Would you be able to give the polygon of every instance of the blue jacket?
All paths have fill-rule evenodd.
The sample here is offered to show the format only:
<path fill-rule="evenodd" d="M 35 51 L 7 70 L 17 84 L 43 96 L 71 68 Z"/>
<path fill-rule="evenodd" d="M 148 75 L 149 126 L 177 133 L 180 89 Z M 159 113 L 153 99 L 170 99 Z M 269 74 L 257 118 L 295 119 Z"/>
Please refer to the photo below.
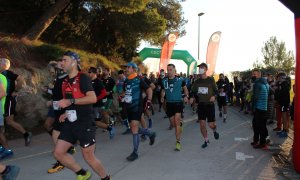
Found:
<path fill-rule="evenodd" d="M 268 97 L 269 90 L 269 86 L 265 78 L 260 78 L 256 80 L 253 87 L 253 94 L 252 99 L 254 111 L 256 109 L 267 111 Z"/>

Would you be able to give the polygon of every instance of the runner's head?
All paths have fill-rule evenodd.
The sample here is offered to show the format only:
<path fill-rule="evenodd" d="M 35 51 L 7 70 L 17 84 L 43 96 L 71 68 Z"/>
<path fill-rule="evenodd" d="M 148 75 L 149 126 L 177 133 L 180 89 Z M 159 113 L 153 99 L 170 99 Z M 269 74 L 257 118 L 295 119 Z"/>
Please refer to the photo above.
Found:
<path fill-rule="evenodd" d="M 97 68 L 93 67 L 90 67 L 88 71 L 89 77 L 93 80 L 97 78 L 97 72 L 98 74 Z"/>
<path fill-rule="evenodd" d="M 174 64 L 169 64 L 168 63 L 167 68 L 168 77 L 174 77 L 176 73 L 176 69 Z"/>
<path fill-rule="evenodd" d="M 118 78 L 122 80 L 123 78 L 124 80 L 124 71 L 123 70 L 119 70 L 118 73 Z"/>
<path fill-rule="evenodd" d="M 110 76 L 111 70 L 108 68 L 104 68 L 102 74 L 104 77 L 109 76 Z"/>
<path fill-rule="evenodd" d="M 261 71 L 259 69 L 256 69 L 252 70 L 252 81 L 254 82 L 256 79 L 261 78 Z"/>
<path fill-rule="evenodd" d="M 6 58 L 0 58 L 1 67 L 0 65 L 1 71 L 3 71 L 8 70 L 10 67 L 10 60 Z"/>
<path fill-rule="evenodd" d="M 160 76 L 162 79 L 165 75 L 164 69 L 161 69 L 160 72 Z"/>
<path fill-rule="evenodd" d="M 68 74 L 74 70 L 78 70 L 79 71 L 81 70 L 80 65 L 80 58 L 78 54 L 74 52 L 70 51 L 66 51 L 68 52 L 65 52 L 62 58 L 62 67 L 67 74 L 68 72 Z"/>
<path fill-rule="evenodd" d="M 199 74 L 202 75 L 206 75 L 206 74 L 208 67 L 206 63 L 202 63 L 196 67 L 199 67 Z"/>
<path fill-rule="evenodd" d="M 127 76 L 128 76 L 137 72 L 138 68 L 138 67 L 135 63 L 131 62 L 127 63 L 126 65 L 124 65 L 126 68 L 126 72 Z"/>
<path fill-rule="evenodd" d="M 225 78 L 224 74 L 222 72 L 220 75 L 219 73 L 219 78 L 220 80 L 224 80 Z"/>

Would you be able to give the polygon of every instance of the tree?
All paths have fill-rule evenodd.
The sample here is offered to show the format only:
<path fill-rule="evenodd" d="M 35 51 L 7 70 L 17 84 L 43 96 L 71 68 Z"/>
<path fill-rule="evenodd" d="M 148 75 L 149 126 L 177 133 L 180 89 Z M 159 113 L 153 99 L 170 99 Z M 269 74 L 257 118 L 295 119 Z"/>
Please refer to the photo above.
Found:
<path fill-rule="evenodd" d="M 278 42 L 276 37 L 272 36 L 267 42 L 266 41 L 262 49 L 263 59 L 261 62 L 257 61 L 254 63 L 254 67 L 258 68 L 271 69 L 276 69 L 277 71 L 282 70 L 288 74 L 289 74 L 293 71 L 295 63 L 295 59 L 292 51 L 287 51 L 284 42 Z"/>
<path fill-rule="evenodd" d="M 50 26 L 52 22 L 58 15 L 61 11 L 67 7 L 71 0 L 57 0 L 57 2 L 48 9 L 33 26 L 26 32 L 22 38 L 23 40 L 27 40 L 32 41 L 39 39 L 43 32 Z"/>

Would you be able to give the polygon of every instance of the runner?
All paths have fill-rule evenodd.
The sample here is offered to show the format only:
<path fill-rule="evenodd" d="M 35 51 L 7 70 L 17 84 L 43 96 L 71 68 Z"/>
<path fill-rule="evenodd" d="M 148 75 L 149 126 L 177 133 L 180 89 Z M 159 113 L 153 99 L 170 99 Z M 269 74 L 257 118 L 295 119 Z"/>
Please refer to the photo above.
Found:
<path fill-rule="evenodd" d="M 222 118 L 223 116 L 223 122 L 226 122 L 227 116 L 227 105 L 228 91 L 229 85 L 225 80 L 224 74 L 221 73 L 219 76 L 219 79 L 216 84 L 217 84 L 218 90 L 219 91 L 217 99 L 219 111 L 219 117 Z M 222 107 L 223 109 L 224 114 L 222 116 Z"/>
<path fill-rule="evenodd" d="M 6 77 L 8 86 L 6 91 L 7 93 L 5 105 L 5 110 L 4 115 L 6 123 L 23 134 L 25 141 L 25 146 L 29 145 L 31 141 L 32 133 L 25 130 L 22 125 L 18 123 L 14 120 L 14 116 L 16 113 L 16 106 L 17 102 L 16 99 L 18 95 L 18 90 L 22 89 L 23 81 L 23 77 L 18 75 L 13 72 L 9 70 L 10 66 L 10 60 L 9 60 L 5 58 L 1 58 L 1 66 L 0 70 L 2 74 Z M 7 142 L 4 142 L 3 146 L 6 147 L 8 146 Z"/>
<path fill-rule="evenodd" d="M 124 83 L 124 96 L 123 96 L 125 103 L 126 108 L 129 122 L 133 137 L 133 152 L 127 158 L 128 161 L 133 161 L 137 159 L 138 157 L 138 149 L 140 140 L 139 138 L 139 134 L 144 134 L 148 136 L 149 136 L 150 140 L 149 145 L 153 145 L 155 141 L 156 133 L 144 128 L 139 128 L 139 123 L 140 123 L 143 110 L 142 108 L 143 108 L 142 90 L 145 90 L 148 98 L 147 102 L 147 106 L 151 105 L 152 95 L 152 91 L 150 87 L 143 81 L 143 79 L 138 76 L 136 72 L 138 68 L 136 64 L 131 62 L 124 66 L 126 67 L 127 78 Z"/>
<path fill-rule="evenodd" d="M 213 77 L 208 77 L 206 74 L 208 68 L 206 64 L 202 62 L 199 66 L 198 64 L 200 77 L 194 83 L 192 87 L 192 93 L 194 97 L 198 95 L 199 101 L 197 110 L 198 112 L 198 119 L 200 123 L 200 129 L 203 136 L 205 140 L 204 145 L 203 143 L 202 148 L 206 148 L 207 147 L 209 142 L 208 135 L 206 127 L 206 119 L 210 128 L 213 130 L 215 139 L 219 139 L 219 133 L 217 132 L 217 128 L 215 120 L 215 107 L 214 103 L 216 98 L 216 94 L 218 93 L 217 87 L 215 81 Z M 194 100 L 194 98 L 191 98 L 191 104 Z"/>
<path fill-rule="evenodd" d="M 106 124 L 114 123 L 115 122 L 115 118 L 111 110 L 111 109 L 113 102 L 113 96 L 115 84 L 115 80 L 110 76 L 110 69 L 108 68 L 104 68 L 103 72 L 102 77 L 101 79 L 105 87 L 106 91 L 106 96 L 103 100 L 104 104 L 102 112 L 103 117 Z"/>
<path fill-rule="evenodd" d="M 51 91 L 52 91 L 52 98 L 51 105 L 53 109 L 53 112 L 49 111 L 54 114 L 52 115 L 54 116 L 54 120 L 51 124 L 51 128 L 52 130 L 48 133 L 51 134 L 54 145 L 56 145 L 61 129 L 62 124 L 59 121 L 59 116 L 65 112 L 63 110 L 59 108 L 57 104 L 59 100 L 63 99 L 62 90 L 62 84 L 65 79 L 67 75 L 63 70 L 61 64 L 62 64 L 62 60 L 60 57 L 57 62 L 57 67 L 56 65 L 55 73 L 56 77 L 54 81 L 54 86 Z M 56 161 L 51 168 L 49 168 L 47 172 L 51 174 L 54 173 L 61 171 L 65 167 L 58 161 Z M 77 151 L 76 150 L 74 146 L 71 146 L 68 151 L 69 154 L 73 154 Z"/>
<path fill-rule="evenodd" d="M 0 75 L 0 97 L 1 101 L 0 106 L 0 143 L 3 144 L 7 144 L 6 141 L 7 141 L 5 135 L 4 118 L 4 110 L 5 105 L 6 97 L 7 81 L 5 76 L 1 74 Z M 7 147 L 3 147 L 1 144 L 0 146 L 0 159 L 2 160 L 6 158 L 10 157 L 13 155 L 13 151 Z"/>
<path fill-rule="evenodd" d="M 163 79 L 162 84 L 161 101 L 163 104 L 165 95 L 166 97 L 166 102 L 167 112 L 166 112 L 172 124 L 172 127 L 175 127 L 176 145 L 175 151 L 179 151 L 181 150 L 181 146 L 180 141 L 182 130 L 181 115 L 183 111 L 182 92 L 182 88 L 184 92 L 184 102 L 188 104 L 188 92 L 185 81 L 181 78 L 175 76 L 176 69 L 174 64 L 168 64 L 167 68 L 168 76 L 168 77 Z"/>
<path fill-rule="evenodd" d="M 122 133 L 123 135 L 130 134 L 131 132 L 128 120 L 126 111 L 125 104 L 121 97 L 124 91 L 124 83 L 126 79 L 126 77 L 123 70 L 119 70 L 118 73 L 118 79 L 116 84 L 116 88 L 118 97 L 119 105 L 119 115 L 122 122 L 122 124 L 124 124 L 126 128 L 126 130 Z"/>
<path fill-rule="evenodd" d="M 94 90 L 97 97 L 97 102 L 93 105 L 93 109 L 94 113 L 95 121 L 96 126 L 106 130 L 109 132 L 109 136 L 112 140 L 115 134 L 115 129 L 113 126 L 113 124 L 108 124 L 101 122 L 102 117 L 100 113 L 101 113 L 101 109 L 103 105 L 102 99 L 106 96 L 106 90 L 101 80 L 97 78 L 97 69 L 94 67 L 90 67 L 88 72 L 90 77 L 92 81 L 92 85 Z"/>
<path fill-rule="evenodd" d="M 75 52 L 67 51 L 64 55 L 62 61 L 62 66 L 64 70 L 68 75 L 66 79 L 63 82 L 62 86 L 63 98 L 58 102 L 58 106 L 65 109 L 65 113 L 60 116 L 59 120 L 62 124 L 61 132 L 58 138 L 54 152 L 55 158 L 78 175 L 77 176 L 77 180 L 85 180 L 91 178 L 91 172 L 82 168 L 75 160 L 72 156 L 67 153 L 68 149 L 79 140 L 79 142 L 84 159 L 95 172 L 104 180 L 107 180 L 111 178 L 106 174 L 103 164 L 96 157 L 94 153 L 95 151 L 95 127 L 93 124 L 93 111 L 92 104 L 96 103 L 97 98 L 93 89 L 91 81 L 87 76 L 79 72 L 80 68 L 79 66 L 80 58 Z"/>
<path fill-rule="evenodd" d="M 143 112 L 141 118 L 141 124 L 143 128 L 146 128 L 151 129 L 153 124 L 153 121 L 150 116 L 150 110 L 153 109 L 152 103 L 151 106 L 147 103 L 148 98 L 145 91 L 144 90 L 142 95 L 143 99 Z M 146 74 L 142 74 L 141 73 L 140 78 L 142 78 L 146 84 L 150 87 L 152 91 L 156 88 L 155 87 L 154 83 L 151 82 L 150 79 L 148 79 Z M 147 139 L 145 134 L 141 135 L 141 141 L 145 141 Z M 146 124 L 145 115 L 148 119 L 148 125 Z"/>

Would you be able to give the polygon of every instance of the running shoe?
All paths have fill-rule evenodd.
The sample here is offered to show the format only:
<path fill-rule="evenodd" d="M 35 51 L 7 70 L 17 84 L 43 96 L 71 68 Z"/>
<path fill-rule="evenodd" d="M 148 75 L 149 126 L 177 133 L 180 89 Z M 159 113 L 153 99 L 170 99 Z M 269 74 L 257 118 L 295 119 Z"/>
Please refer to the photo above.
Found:
<path fill-rule="evenodd" d="M 209 142 L 210 141 L 205 141 L 203 145 L 202 143 L 202 146 L 200 147 L 205 148 L 208 146 Z"/>
<path fill-rule="evenodd" d="M 147 139 L 146 135 L 142 134 L 140 138 L 141 138 L 141 142 L 143 142 L 147 140 Z"/>
<path fill-rule="evenodd" d="M 100 180 L 111 180 L 111 179 L 110 175 L 109 175 L 104 178 Z"/>
<path fill-rule="evenodd" d="M 17 177 L 19 173 L 20 169 L 19 167 L 10 165 L 6 167 L 9 168 L 9 171 L 6 173 L 2 175 L 2 179 L 5 180 L 15 180 Z"/>
<path fill-rule="evenodd" d="M 250 142 L 251 146 L 255 146 L 258 145 L 258 142 L 251 142 L 251 144 Z"/>
<path fill-rule="evenodd" d="M 76 148 L 73 146 L 72 146 L 68 149 L 67 153 L 71 154 L 72 155 L 76 153 Z"/>
<path fill-rule="evenodd" d="M 226 118 L 223 118 L 223 122 L 226 123 Z"/>
<path fill-rule="evenodd" d="M 113 139 L 115 135 L 115 127 L 114 127 L 110 125 L 111 127 L 112 128 L 108 131 L 109 133 L 110 140 L 111 139 Z"/>
<path fill-rule="evenodd" d="M 172 127 L 171 123 L 168 129 L 168 130 L 172 130 L 173 129 L 173 125 Z"/>
<path fill-rule="evenodd" d="M 64 169 L 64 167 L 61 163 L 57 161 L 53 166 L 52 168 L 48 169 L 47 173 L 48 172 L 50 174 L 58 172 Z"/>
<path fill-rule="evenodd" d="M 219 139 L 219 133 L 218 132 L 214 132 L 214 137 L 215 139 Z"/>
<path fill-rule="evenodd" d="M 176 142 L 176 146 L 175 151 L 180 151 L 181 149 L 181 144 L 178 142 Z"/>
<path fill-rule="evenodd" d="M 130 132 L 132 131 L 128 128 L 121 134 L 124 135 L 132 133 Z"/>
<path fill-rule="evenodd" d="M 272 120 L 270 120 L 266 123 L 269 125 L 274 124 L 274 121 Z"/>
<path fill-rule="evenodd" d="M 151 132 L 153 133 L 149 136 L 150 142 L 149 140 L 149 145 L 153 145 L 155 143 L 156 133 L 155 132 Z"/>
<path fill-rule="evenodd" d="M 256 144 L 258 145 L 254 145 L 253 148 L 256 149 L 260 149 L 267 150 L 268 149 L 268 145 L 266 144 Z"/>
<path fill-rule="evenodd" d="M 24 137 L 25 139 L 25 146 L 29 146 L 30 142 L 31 144 L 32 133 L 30 132 L 28 132 L 28 135 Z"/>
<path fill-rule="evenodd" d="M 137 159 L 138 159 L 138 154 L 134 152 L 132 152 L 126 159 L 129 161 L 133 161 Z"/>
<path fill-rule="evenodd" d="M 77 175 L 76 180 L 89 180 L 90 179 L 92 175 L 90 171 L 86 171 L 86 174 L 84 175 Z"/>
<path fill-rule="evenodd" d="M 6 158 L 12 157 L 13 155 L 13 151 L 8 149 L 5 149 L 0 155 L 0 160 L 2 160 Z"/>
<path fill-rule="evenodd" d="M 5 151 L 5 149 L 1 144 L 0 147 L 0 153 L 3 153 L 1 152 Z"/>
<path fill-rule="evenodd" d="M 288 137 L 288 133 L 284 131 L 281 131 L 281 133 L 277 135 L 281 138 L 287 138 Z"/>

